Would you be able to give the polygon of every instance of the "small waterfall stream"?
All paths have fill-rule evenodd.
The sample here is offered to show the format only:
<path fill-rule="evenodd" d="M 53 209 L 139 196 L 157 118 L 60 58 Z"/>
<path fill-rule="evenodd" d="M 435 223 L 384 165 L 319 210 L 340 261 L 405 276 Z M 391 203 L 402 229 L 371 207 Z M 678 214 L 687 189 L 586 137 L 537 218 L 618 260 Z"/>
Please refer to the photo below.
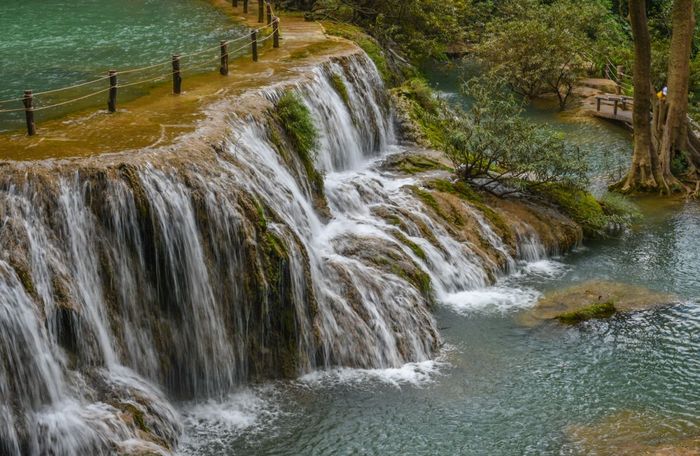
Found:
<path fill-rule="evenodd" d="M 353 54 L 314 69 L 310 78 L 293 86 L 310 110 L 321 136 L 316 166 L 325 173 L 325 196 L 319 199 L 297 158 L 283 152 L 270 136 L 270 118 L 230 117 L 225 145 L 180 155 L 164 151 L 137 157 L 99 157 L 81 162 L 7 164 L 0 180 L 0 387 L 0 454 L 113 454 L 146 449 L 163 455 L 175 448 L 183 427 L 169 400 L 203 400 L 223 397 L 250 381 L 290 377 L 330 367 L 387 368 L 433 358 L 441 342 L 430 308 L 432 301 L 443 302 L 466 291 L 486 287 L 495 275 L 512 268 L 516 258 L 477 209 L 469 208 L 480 236 L 502 255 L 497 262 L 474 246 L 455 238 L 407 188 L 421 183 L 377 169 L 384 155 L 398 152 L 391 113 L 384 86 L 369 58 Z M 532 235 L 522 242 L 520 256 L 532 261 L 545 253 Z M 272 102 L 281 96 L 283 88 L 271 88 L 257 95 Z M 338 92 L 335 77 L 347 88 L 346 98 Z M 404 217 L 400 226 L 387 221 L 392 217 Z"/>

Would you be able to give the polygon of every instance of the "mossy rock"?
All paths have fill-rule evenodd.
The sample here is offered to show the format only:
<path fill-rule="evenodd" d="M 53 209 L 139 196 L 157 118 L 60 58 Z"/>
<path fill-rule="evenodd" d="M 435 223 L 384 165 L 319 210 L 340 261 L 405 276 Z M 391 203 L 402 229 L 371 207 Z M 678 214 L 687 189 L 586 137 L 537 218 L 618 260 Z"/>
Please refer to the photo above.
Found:
<path fill-rule="evenodd" d="M 622 283 L 596 280 L 583 283 L 549 293 L 540 299 L 534 308 L 521 316 L 521 323 L 530 326 L 547 321 L 556 321 L 566 324 L 575 324 L 586 320 L 608 318 L 619 313 L 626 313 L 672 305 L 679 302 L 679 298 L 673 295 L 655 292 L 644 287 Z"/>
<path fill-rule="evenodd" d="M 605 319 L 614 315 L 617 311 L 613 301 L 609 301 L 602 303 L 595 303 L 574 311 L 562 313 L 556 317 L 559 322 L 570 325 L 577 324 L 581 322 L 593 319 Z"/>
<path fill-rule="evenodd" d="M 606 212 L 603 206 L 592 194 L 584 190 L 570 187 L 559 184 L 552 183 L 530 187 L 530 191 L 535 194 L 554 204 L 558 208 L 582 227 L 584 236 L 590 238 L 599 238 L 607 236 L 606 231 L 612 220 Z"/>
<path fill-rule="evenodd" d="M 413 78 L 396 88 L 392 89 L 391 93 L 397 113 L 400 130 L 408 135 L 414 142 L 440 150 L 443 150 L 447 142 L 443 119 L 445 111 L 433 91 L 423 79 Z"/>
<path fill-rule="evenodd" d="M 315 167 L 316 150 L 318 146 L 319 133 L 313 121 L 311 113 L 297 93 L 288 90 L 277 102 L 276 113 L 277 118 L 289 141 L 296 152 L 310 182 L 312 189 L 316 195 L 322 196 L 324 191 L 323 176 Z M 277 138 L 280 148 L 283 149 L 281 139 Z M 276 139 L 271 136 L 272 141 Z"/>
<path fill-rule="evenodd" d="M 374 63 L 383 80 L 388 83 L 392 83 L 396 82 L 396 78 L 391 70 L 385 54 L 380 45 L 375 39 L 365 33 L 358 27 L 346 23 L 328 22 L 324 22 L 323 25 L 326 33 L 332 35 L 347 39 L 354 42 L 365 51 L 365 52 Z"/>
<path fill-rule="evenodd" d="M 385 169 L 398 171 L 405 174 L 414 175 L 431 171 L 441 171 L 452 172 L 453 169 L 440 162 L 440 161 L 422 154 L 408 154 L 404 155 L 398 155 L 390 157 L 385 161 L 382 167 Z"/>
<path fill-rule="evenodd" d="M 348 111 L 352 113 L 352 109 L 349 92 L 347 87 L 341 75 L 333 73 L 330 78 L 331 83 L 333 87 L 338 94 L 341 98 L 346 107 L 347 107 Z"/>

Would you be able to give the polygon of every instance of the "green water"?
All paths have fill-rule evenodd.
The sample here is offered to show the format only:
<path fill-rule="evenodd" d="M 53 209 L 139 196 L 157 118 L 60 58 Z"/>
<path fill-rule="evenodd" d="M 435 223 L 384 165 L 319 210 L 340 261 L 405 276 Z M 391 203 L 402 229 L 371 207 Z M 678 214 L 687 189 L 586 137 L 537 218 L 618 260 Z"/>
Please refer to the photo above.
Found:
<path fill-rule="evenodd" d="M 393 370 L 362 371 L 348 370 L 254 388 L 231 397 L 227 403 L 202 405 L 193 410 L 185 408 L 187 434 L 182 446 L 184 454 L 227 455 L 477 455 L 482 456 L 541 455 L 637 455 L 640 445 L 654 446 L 700 436 L 700 248 L 700 206 L 697 202 L 664 204 L 651 200 L 639 200 L 646 219 L 619 240 L 592 242 L 564 257 L 533 263 L 492 289 L 494 303 L 465 303 L 459 307 L 439 306 L 436 315 L 446 345 L 442 358 L 435 363 L 424 363 Z M 535 328 L 524 326 L 519 318 L 533 293 L 540 293 L 593 279 L 619 281 L 679 295 L 682 305 L 636 313 L 568 328 L 549 323 Z M 531 116 L 552 122 L 581 145 L 592 148 L 595 155 L 625 164 L 630 152 L 629 133 L 608 124 L 592 122 L 581 125 L 563 121 L 553 112 L 530 110 Z M 593 163 L 602 170 L 605 163 Z"/>
<path fill-rule="evenodd" d="M 25 89 L 42 92 L 94 80 L 103 76 L 111 69 L 124 70 L 164 62 L 162 66 L 143 72 L 120 76 L 120 85 L 166 75 L 170 71 L 169 60 L 174 53 L 186 54 L 213 47 L 211 51 L 182 61 L 183 69 L 192 73 L 215 70 L 219 50 L 215 48 L 221 39 L 229 39 L 243 35 L 245 29 L 233 23 L 227 15 L 204 0 L 70 0 L 3 0 L 0 14 L 0 101 L 21 97 Z M 104 80 L 74 90 L 36 97 L 36 106 L 46 106 L 83 96 L 107 87 L 109 82 Z M 56 116 L 77 108 L 105 105 L 107 94 L 101 94 L 82 102 L 37 113 L 38 120 Z M 0 114 L 0 130 L 23 127 L 21 114 Z M 149 83 L 121 91 L 120 98 L 133 98 L 148 89 Z M 0 103 L 0 111 L 21 107 L 21 102 Z"/>

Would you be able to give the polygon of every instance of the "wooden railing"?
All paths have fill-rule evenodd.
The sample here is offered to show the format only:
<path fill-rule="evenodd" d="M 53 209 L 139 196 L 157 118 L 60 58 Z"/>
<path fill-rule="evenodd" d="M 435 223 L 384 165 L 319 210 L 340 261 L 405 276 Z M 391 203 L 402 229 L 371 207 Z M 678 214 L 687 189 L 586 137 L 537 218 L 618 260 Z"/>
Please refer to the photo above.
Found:
<path fill-rule="evenodd" d="M 229 57 L 238 52 L 249 48 L 254 62 L 258 61 L 258 46 L 272 38 L 274 48 L 280 47 L 280 19 L 275 15 L 270 1 L 258 0 L 258 23 L 264 23 L 267 16 L 267 24 L 253 30 L 249 34 L 230 40 L 221 40 L 218 45 L 187 54 L 174 54 L 169 60 L 139 68 L 134 68 L 120 71 L 109 70 L 106 76 L 65 87 L 39 92 L 26 89 L 21 97 L 7 100 L 0 100 L 0 115 L 24 112 L 27 132 L 30 137 L 36 134 L 36 124 L 35 113 L 68 105 L 107 93 L 107 112 L 112 113 L 117 112 L 119 89 L 154 83 L 172 77 L 172 93 L 177 95 L 182 93 L 183 72 L 201 70 L 202 64 L 212 65 L 214 60 L 219 62 L 219 73 L 224 76 L 229 74 Z M 105 82 L 106 87 L 71 99 L 47 105 L 37 106 L 34 101 L 39 97 L 83 88 Z M 166 73 L 160 73 L 155 79 L 152 75 L 147 78 L 124 84 L 119 83 L 120 76 L 142 74 L 167 65 L 172 68 Z M 209 58 L 190 68 L 183 67 L 182 58 L 200 56 L 217 49 L 221 52 L 213 59 Z M 243 0 L 243 13 L 248 14 L 249 0 Z M 232 50 L 229 49 L 229 45 L 242 42 L 251 40 Z M 232 0 L 232 7 L 238 8 L 238 0 Z M 22 106 L 14 108 L 12 104 Z"/>

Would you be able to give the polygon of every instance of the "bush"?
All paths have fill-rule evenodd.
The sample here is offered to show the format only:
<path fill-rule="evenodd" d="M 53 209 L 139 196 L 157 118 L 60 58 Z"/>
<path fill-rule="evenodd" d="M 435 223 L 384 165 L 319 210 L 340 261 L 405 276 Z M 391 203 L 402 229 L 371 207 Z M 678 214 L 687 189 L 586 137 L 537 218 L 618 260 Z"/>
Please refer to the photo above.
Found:
<path fill-rule="evenodd" d="M 468 112 L 456 112 L 446 118 L 443 130 L 447 132 L 447 142 L 446 153 L 453 162 L 458 174 L 462 179 L 491 192 L 498 188 L 499 196 L 544 184 L 555 183 L 578 188 L 586 185 L 588 167 L 585 155 L 580 149 L 567 143 L 562 136 L 542 126 L 529 121 L 522 116 L 522 105 L 509 90 L 505 89 L 502 84 L 488 80 L 472 80 L 464 88 L 475 101 Z"/>

